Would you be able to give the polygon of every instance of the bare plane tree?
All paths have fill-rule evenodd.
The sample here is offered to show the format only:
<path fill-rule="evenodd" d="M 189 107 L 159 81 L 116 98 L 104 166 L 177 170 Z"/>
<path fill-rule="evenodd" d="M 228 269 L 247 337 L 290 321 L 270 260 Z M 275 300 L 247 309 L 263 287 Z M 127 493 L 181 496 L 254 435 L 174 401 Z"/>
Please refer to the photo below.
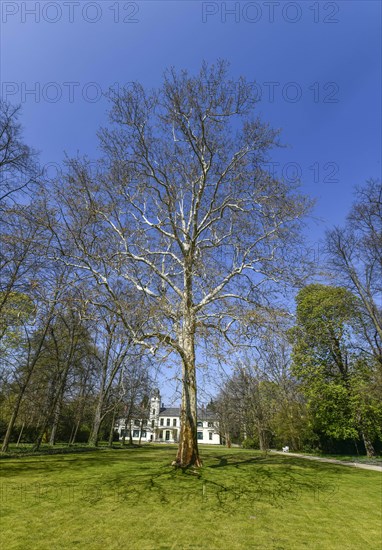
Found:
<path fill-rule="evenodd" d="M 162 347 L 176 353 L 181 361 L 183 385 L 179 445 L 175 464 L 182 467 L 201 464 L 197 442 L 197 417 L 196 356 L 198 334 L 204 330 L 216 330 L 228 337 L 242 313 L 255 307 L 267 297 L 271 287 L 290 276 L 290 259 L 299 235 L 300 221 L 310 204 L 288 184 L 271 176 L 264 167 L 270 148 L 276 145 L 277 133 L 251 114 L 256 102 L 251 89 L 242 78 L 235 82 L 229 80 L 227 62 L 221 61 L 214 66 L 203 65 L 197 77 L 171 69 L 165 73 L 163 85 L 158 91 L 146 92 L 139 83 L 112 96 L 111 127 L 99 133 L 105 156 L 97 171 L 89 171 L 86 161 L 76 159 L 70 162 L 66 181 L 60 181 L 56 189 L 66 231 L 67 262 L 93 275 L 116 303 L 134 342 L 150 348 L 153 352 Z M 144 307 L 141 323 L 132 325 L 121 304 L 116 281 L 124 281 Z"/>

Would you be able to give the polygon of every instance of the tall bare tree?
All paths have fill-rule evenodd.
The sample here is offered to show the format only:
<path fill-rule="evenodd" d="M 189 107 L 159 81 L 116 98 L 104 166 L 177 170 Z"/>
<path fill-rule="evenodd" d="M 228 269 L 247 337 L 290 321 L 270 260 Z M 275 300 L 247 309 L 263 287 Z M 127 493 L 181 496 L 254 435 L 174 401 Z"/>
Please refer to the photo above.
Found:
<path fill-rule="evenodd" d="M 153 352 L 162 347 L 177 354 L 181 363 L 183 384 L 181 414 L 181 426 L 176 464 L 182 467 L 201 464 L 197 442 L 197 391 L 196 376 L 197 338 L 200 330 L 216 330 L 227 337 L 245 309 L 254 307 L 270 296 L 272 287 L 290 276 L 290 255 L 294 252 L 299 236 L 300 220 L 309 207 L 308 201 L 287 183 L 271 177 L 265 166 L 269 151 L 277 143 L 277 133 L 252 114 L 256 103 L 253 91 L 242 78 L 235 82 L 229 79 L 227 62 L 220 61 L 211 67 L 204 63 L 196 77 L 184 71 L 167 70 L 161 89 L 147 92 L 137 83 L 115 95 L 111 94 L 111 127 L 100 132 L 101 144 L 105 155 L 96 170 L 90 170 L 87 162 L 76 159 L 69 163 L 68 178 L 58 183 L 58 199 L 65 222 L 68 256 L 65 261 L 93 275 L 107 290 L 119 309 L 134 342 L 150 348 Z M 133 326 L 120 301 L 118 286 L 123 280 L 144 307 L 145 315 Z"/>
<path fill-rule="evenodd" d="M 0 100 L 0 206 L 3 207 L 4 203 L 16 198 L 22 191 L 26 191 L 38 182 L 39 170 L 36 160 L 36 153 L 28 146 L 24 142 L 22 136 L 22 130 L 18 121 L 20 106 L 13 106 L 5 101 Z"/>
<path fill-rule="evenodd" d="M 338 282 L 343 284 L 359 297 L 366 321 L 364 325 L 366 337 L 375 357 L 382 366 L 382 310 L 381 306 L 382 286 L 382 185 L 380 181 L 370 180 L 365 186 L 357 190 L 357 199 L 353 206 L 347 219 L 347 223 L 343 228 L 337 227 L 327 234 L 327 250 L 329 254 L 330 267 L 336 275 Z"/>
<path fill-rule="evenodd" d="M 37 188 L 40 174 L 38 166 L 36 153 L 24 143 L 21 126 L 18 121 L 19 109 L 0 99 L 0 222 L 1 226 L 0 237 L 0 341 L 4 336 L 12 313 L 22 301 L 26 304 L 31 285 L 36 278 L 38 267 L 36 244 L 43 237 L 41 228 L 34 220 L 27 208 L 30 198 L 30 191 Z"/>
<path fill-rule="evenodd" d="M 5 335 L 9 324 L 12 320 L 12 311 L 17 309 L 17 303 L 24 302 L 24 315 L 26 312 L 26 304 L 29 296 L 33 296 L 33 289 L 42 276 L 40 272 L 43 267 L 41 248 L 41 242 L 46 242 L 46 233 L 34 217 L 37 209 L 30 210 L 27 206 L 18 205 L 3 209 L 4 218 L 2 222 L 2 229 L 0 239 L 0 342 Z"/>
<path fill-rule="evenodd" d="M 99 362 L 99 381 L 97 391 L 97 396 L 92 428 L 89 438 L 89 445 L 97 446 L 100 432 L 101 424 L 106 415 L 113 407 L 108 404 L 108 400 L 111 390 L 119 372 L 123 367 L 125 362 L 128 358 L 128 354 L 130 347 L 130 343 L 121 332 L 120 322 L 115 315 L 108 315 L 102 312 L 97 331 L 95 337 L 95 344 L 97 351 L 96 356 Z"/>

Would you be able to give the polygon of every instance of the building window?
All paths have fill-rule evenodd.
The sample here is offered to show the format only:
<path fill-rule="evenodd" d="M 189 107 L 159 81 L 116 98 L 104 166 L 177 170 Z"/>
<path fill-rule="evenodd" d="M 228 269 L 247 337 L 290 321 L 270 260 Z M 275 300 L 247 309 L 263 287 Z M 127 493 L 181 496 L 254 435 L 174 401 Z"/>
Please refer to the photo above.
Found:
<path fill-rule="evenodd" d="M 166 425 L 169 426 L 170 426 L 170 420 L 168 417 Z"/>
<path fill-rule="evenodd" d="M 156 421 L 152 420 L 151 425 L 152 428 L 154 428 L 155 424 L 155 422 Z"/>
<path fill-rule="evenodd" d="M 160 431 L 159 434 L 159 439 L 163 439 L 163 431 Z"/>
<path fill-rule="evenodd" d="M 167 430 L 166 431 L 165 437 L 166 441 L 170 440 L 170 432 L 171 431 Z"/>
<path fill-rule="evenodd" d="M 133 430 L 133 438 L 139 438 L 139 430 Z"/>
<path fill-rule="evenodd" d="M 211 432 L 209 432 L 209 440 L 211 441 L 213 438 L 213 433 Z"/>
<path fill-rule="evenodd" d="M 153 415 L 155 415 L 155 409 L 153 409 L 152 412 Z"/>
<path fill-rule="evenodd" d="M 141 436 L 144 438 L 146 438 L 146 431 L 143 430 L 141 433 Z"/>
<path fill-rule="evenodd" d="M 203 427 L 203 422 L 202 421 L 198 421 L 197 424 L 198 427 Z"/>
<path fill-rule="evenodd" d="M 202 440 L 203 438 L 203 432 L 197 432 L 197 438 L 198 440 Z"/>
<path fill-rule="evenodd" d="M 208 427 L 211 428 L 213 427 L 213 422 L 208 422 Z"/>
<path fill-rule="evenodd" d="M 173 420 L 173 426 L 176 427 L 177 425 L 177 421 L 175 417 Z"/>
<path fill-rule="evenodd" d="M 134 426 L 140 426 L 140 421 L 138 420 L 134 420 Z"/>
<path fill-rule="evenodd" d="M 160 425 L 163 426 L 164 424 L 164 420 L 162 417 L 160 420 Z"/>

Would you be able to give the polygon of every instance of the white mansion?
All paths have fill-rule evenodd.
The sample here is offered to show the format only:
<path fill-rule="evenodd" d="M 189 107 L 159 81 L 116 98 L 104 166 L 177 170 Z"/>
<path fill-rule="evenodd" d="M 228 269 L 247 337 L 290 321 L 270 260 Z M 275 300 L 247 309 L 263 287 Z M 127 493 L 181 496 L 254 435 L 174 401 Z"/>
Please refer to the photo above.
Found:
<path fill-rule="evenodd" d="M 115 425 L 115 430 L 119 433 L 119 439 L 131 437 L 134 442 L 158 442 L 173 443 L 178 441 L 180 426 L 180 407 L 166 408 L 161 401 L 159 390 L 155 390 L 150 401 L 150 408 L 148 420 L 138 418 L 134 418 L 127 422 L 124 418 L 120 418 Z M 217 445 L 221 443 L 218 427 L 218 423 L 214 414 L 206 408 L 198 409 L 197 430 L 197 436 L 200 443 L 212 444 Z"/>

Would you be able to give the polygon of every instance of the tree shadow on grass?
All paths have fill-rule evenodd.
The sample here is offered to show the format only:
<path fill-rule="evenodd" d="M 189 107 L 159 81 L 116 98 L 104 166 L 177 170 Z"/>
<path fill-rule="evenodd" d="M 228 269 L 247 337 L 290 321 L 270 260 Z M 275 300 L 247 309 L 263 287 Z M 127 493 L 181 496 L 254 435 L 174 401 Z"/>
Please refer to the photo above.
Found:
<path fill-rule="evenodd" d="M 210 457 L 220 461 L 216 464 L 208 465 L 207 467 L 212 469 L 219 468 L 241 468 L 251 464 L 256 465 L 262 465 L 279 466 L 285 468 L 295 467 L 296 469 L 324 471 L 328 473 L 334 473 L 337 475 L 345 474 L 349 472 L 343 465 L 316 461 L 309 461 L 303 458 L 275 455 L 265 454 L 259 455 L 245 459 L 231 460 L 236 458 L 238 455 L 221 455 Z"/>
<path fill-rule="evenodd" d="M 236 466 L 240 466 L 248 464 L 263 462 L 265 460 L 263 456 L 258 456 L 254 457 L 244 460 L 239 460 L 235 462 L 231 461 L 232 455 L 223 456 L 217 456 L 213 457 L 220 461 L 216 464 L 209 465 L 208 468 L 214 469 L 215 468 L 229 467 Z"/>
<path fill-rule="evenodd" d="M 214 457 L 220 461 L 199 470 L 183 469 L 163 467 L 157 474 L 144 475 L 124 480 L 122 476 L 115 482 L 119 501 L 134 504 L 150 502 L 184 507 L 197 504 L 201 509 L 220 511 L 226 513 L 242 513 L 245 508 L 252 510 L 255 505 L 264 504 L 279 508 L 289 505 L 303 497 L 311 497 L 326 502 L 334 499 L 339 487 L 333 480 L 333 475 L 319 476 L 315 468 L 302 470 L 273 457 L 258 456 L 239 461 L 229 461 L 230 455 Z"/>
<path fill-rule="evenodd" d="M 16 479 L 18 475 L 44 476 L 41 487 L 57 484 L 70 488 L 74 482 L 65 471 L 75 472 L 79 485 L 89 504 L 97 502 L 103 498 L 113 499 L 117 503 L 125 503 L 129 506 L 162 504 L 171 507 L 195 507 L 232 514 L 249 510 L 260 504 L 281 508 L 308 496 L 327 503 L 334 499 L 339 487 L 335 480 L 344 472 L 344 467 L 332 464 L 313 462 L 297 458 L 268 455 L 250 456 L 238 453 L 206 454 L 204 467 L 200 469 L 180 469 L 169 466 L 169 452 L 174 450 L 174 446 L 164 446 L 159 448 L 149 447 L 141 448 L 142 454 L 131 449 L 126 455 L 121 453 L 113 454 L 104 453 L 82 456 L 50 457 L 42 456 L 20 462 L 17 458 L 6 473 L 8 479 L 12 476 Z M 102 481 L 93 476 L 97 468 L 96 475 L 102 474 Z M 77 474 L 85 471 L 85 477 L 81 479 Z M 125 464 L 130 467 L 124 469 Z"/>

